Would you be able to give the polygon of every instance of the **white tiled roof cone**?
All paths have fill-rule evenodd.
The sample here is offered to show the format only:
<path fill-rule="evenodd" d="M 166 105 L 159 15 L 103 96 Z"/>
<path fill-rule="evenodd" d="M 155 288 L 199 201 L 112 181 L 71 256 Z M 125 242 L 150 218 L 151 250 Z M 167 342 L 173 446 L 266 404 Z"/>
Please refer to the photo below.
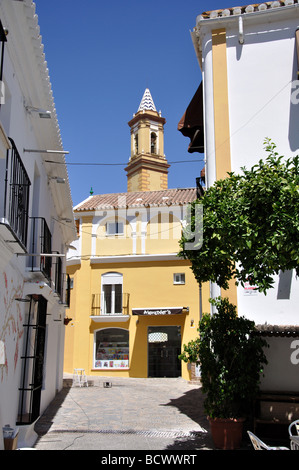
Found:
<path fill-rule="evenodd" d="M 156 111 L 156 110 L 151 94 L 149 89 L 147 87 L 139 106 L 138 111 L 147 110 Z"/>

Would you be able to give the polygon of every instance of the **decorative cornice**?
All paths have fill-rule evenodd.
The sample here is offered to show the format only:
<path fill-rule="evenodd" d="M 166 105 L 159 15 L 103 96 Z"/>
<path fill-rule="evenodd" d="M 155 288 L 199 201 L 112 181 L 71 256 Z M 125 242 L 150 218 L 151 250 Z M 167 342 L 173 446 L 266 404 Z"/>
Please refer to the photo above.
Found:
<path fill-rule="evenodd" d="M 202 28 L 207 24 L 211 29 L 215 24 L 218 27 L 226 27 L 227 22 L 235 21 L 239 22 L 239 40 L 242 45 L 244 41 L 244 33 L 240 31 L 240 23 L 243 30 L 243 22 L 256 21 L 261 21 L 268 22 L 272 16 L 276 15 L 277 13 L 282 15 L 290 11 L 292 15 L 293 9 L 299 7 L 299 0 L 278 0 L 254 4 L 249 4 L 239 7 L 233 7 L 222 9 L 208 11 L 204 12 L 197 16 L 196 21 L 196 25 L 190 33 L 196 55 L 200 68 L 202 68 Z"/>
<path fill-rule="evenodd" d="M 256 331 L 259 335 L 269 337 L 282 337 L 287 338 L 298 337 L 299 335 L 299 325 L 273 325 L 263 324 L 261 325 L 256 325 Z"/>
<path fill-rule="evenodd" d="M 16 76 L 18 80 L 23 98 L 23 105 L 43 108 L 51 111 L 51 119 L 45 120 L 32 118 L 31 122 L 36 138 L 37 148 L 49 148 L 63 151 L 63 147 L 58 122 L 46 58 L 34 2 L 30 0 L 19 1 L 0 1 L 0 13 L 3 27 L 8 29 L 7 42 L 5 46 L 7 55 L 11 58 Z M 59 168 L 59 176 L 67 181 L 65 185 L 53 185 L 52 192 L 55 207 L 59 215 L 68 218 L 72 218 L 72 201 L 67 169 L 63 155 L 55 156 L 61 164 Z M 60 225 L 67 241 L 73 240 L 75 231 L 70 224 Z M 44 158 L 45 169 L 49 175 L 53 170 L 53 164 L 45 162 L 51 159 L 48 155 Z"/>
<path fill-rule="evenodd" d="M 168 169 L 170 166 L 165 158 L 164 160 L 160 157 L 155 157 L 152 155 L 140 155 L 131 160 L 125 170 L 128 174 L 128 176 L 142 169 L 147 169 L 153 171 L 164 172 L 168 172 Z"/>
<path fill-rule="evenodd" d="M 169 253 L 167 254 L 153 254 L 131 255 L 119 255 L 112 256 L 114 255 L 104 256 L 95 256 L 90 258 L 90 264 L 103 263 L 107 263 L 111 264 L 116 263 L 149 262 L 164 261 L 186 261 L 181 258 L 179 258 L 177 253 Z"/>
<path fill-rule="evenodd" d="M 207 11 L 198 16 L 197 21 L 212 20 L 218 18 L 227 18 L 231 16 L 236 16 L 261 12 L 272 11 L 278 8 L 292 6 L 298 4 L 299 0 L 281 0 L 279 1 L 272 1 L 255 4 L 249 4 L 239 7 L 232 7 L 223 9 Z"/>
<path fill-rule="evenodd" d="M 157 113 L 146 111 L 139 111 L 139 112 L 135 114 L 133 118 L 127 124 L 131 127 L 135 125 L 138 122 L 142 120 L 150 120 L 156 122 L 157 122 L 163 125 L 166 123 L 166 119 Z"/>

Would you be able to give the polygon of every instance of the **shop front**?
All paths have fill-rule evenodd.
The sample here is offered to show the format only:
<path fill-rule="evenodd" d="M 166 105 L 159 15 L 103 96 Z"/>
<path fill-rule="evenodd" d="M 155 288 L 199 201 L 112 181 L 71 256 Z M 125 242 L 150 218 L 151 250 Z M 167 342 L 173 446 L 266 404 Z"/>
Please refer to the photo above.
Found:
<path fill-rule="evenodd" d="M 129 368 L 129 330 L 118 328 L 105 328 L 96 332 L 95 337 L 95 356 L 94 369 L 99 370 L 118 369 L 122 369 L 124 370 Z"/>
<path fill-rule="evenodd" d="M 181 351 L 181 326 L 153 326 L 148 328 L 148 377 L 181 377 L 181 362 L 178 358 Z"/>
<path fill-rule="evenodd" d="M 152 378 L 165 377 L 179 377 L 182 375 L 181 366 L 181 362 L 178 357 L 181 352 L 181 327 L 182 319 L 186 317 L 183 314 L 188 312 L 188 308 L 180 307 L 164 307 L 160 308 L 140 308 L 132 310 L 132 315 L 138 315 L 139 320 L 146 320 L 147 350 L 147 376 Z"/>

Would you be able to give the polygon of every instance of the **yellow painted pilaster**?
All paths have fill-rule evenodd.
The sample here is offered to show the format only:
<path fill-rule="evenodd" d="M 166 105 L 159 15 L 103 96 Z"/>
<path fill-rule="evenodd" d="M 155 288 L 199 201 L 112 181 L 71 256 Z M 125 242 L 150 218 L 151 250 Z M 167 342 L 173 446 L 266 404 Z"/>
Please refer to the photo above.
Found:
<path fill-rule="evenodd" d="M 84 287 L 80 289 L 80 294 L 76 296 L 76 319 L 74 323 L 74 339 L 76 347 L 74 349 L 73 358 L 74 368 L 84 368 L 86 372 L 89 370 L 92 359 L 87 346 L 90 340 L 90 331 L 89 333 L 91 306 L 91 277 L 90 260 L 92 245 L 92 223 L 93 219 L 92 215 L 82 219 L 82 229 L 81 233 L 82 239 L 82 251 L 81 266 L 77 273 L 77 287 L 84 286 Z"/>
<path fill-rule="evenodd" d="M 214 118 L 215 140 L 216 180 L 226 178 L 231 170 L 230 128 L 229 115 L 228 84 L 227 56 L 226 41 L 226 29 L 217 29 L 212 32 L 213 69 L 213 82 L 214 104 Z M 233 279 L 229 284 L 229 289 L 225 291 L 222 288 L 221 295 L 224 297 L 228 297 L 230 302 L 237 306 L 237 294 L 236 287 Z"/>
<path fill-rule="evenodd" d="M 215 143 L 216 163 L 216 179 L 222 179 L 227 176 L 227 172 L 231 171 L 230 138 L 229 113 L 228 94 L 227 60 L 226 41 L 226 29 L 217 29 L 212 32 L 213 69 L 214 112 Z"/>

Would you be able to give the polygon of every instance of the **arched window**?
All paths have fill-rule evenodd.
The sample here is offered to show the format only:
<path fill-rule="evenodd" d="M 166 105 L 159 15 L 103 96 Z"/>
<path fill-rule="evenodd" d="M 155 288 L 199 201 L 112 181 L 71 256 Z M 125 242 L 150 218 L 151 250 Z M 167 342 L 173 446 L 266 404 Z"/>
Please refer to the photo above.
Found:
<path fill-rule="evenodd" d="M 95 354 L 94 367 L 97 369 L 127 369 L 129 366 L 129 331 L 121 328 L 105 328 L 95 332 Z"/>
<path fill-rule="evenodd" d="M 156 144 L 157 137 L 155 133 L 153 131 L 151 134 L 151 152 L 152 154 L 156 154 L 157 153 Z"/>
<path fill-rule="evenodd" d="M 135 154 L 137 155 L 139 153 L 138 138 L 138 133 L 136 133 L 134 137 L 135 143 Z"/>

